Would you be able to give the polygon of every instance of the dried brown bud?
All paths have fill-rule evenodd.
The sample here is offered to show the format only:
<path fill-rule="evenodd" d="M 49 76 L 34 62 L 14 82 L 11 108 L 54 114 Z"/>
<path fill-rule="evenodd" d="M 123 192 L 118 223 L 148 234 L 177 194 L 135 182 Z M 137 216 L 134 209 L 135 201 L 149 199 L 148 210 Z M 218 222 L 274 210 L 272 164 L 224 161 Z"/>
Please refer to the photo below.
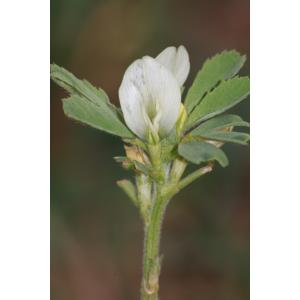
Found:
<path fill-rule="evenodd" d="M 142 149 L 136 146 L 128 146 L 124 145 L 125 150 L 126 154 L 127 157 L 132 161 L 136 161 L 140 163 L 145 164 L 149 163 L 148 157 L 146 155 Z"/>

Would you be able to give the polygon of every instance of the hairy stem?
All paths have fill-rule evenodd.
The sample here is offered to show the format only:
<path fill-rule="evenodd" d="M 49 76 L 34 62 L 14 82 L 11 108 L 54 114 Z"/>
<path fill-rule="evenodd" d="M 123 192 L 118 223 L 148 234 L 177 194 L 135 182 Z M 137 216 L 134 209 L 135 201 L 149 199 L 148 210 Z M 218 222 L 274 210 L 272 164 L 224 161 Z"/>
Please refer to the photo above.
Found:
<path fill-rule="evenodd" d="M 141 300 L 158 300 L 159 278 L 161 266 L 161 258 L 159 254 L 159 250 L 161 233 L 161 229 L 164 215 L 167 204 L 167 199 L 163 197 L 159 191 L 158 192 L 153 207 L 150 214 L 149 222 L 145 224 L 144 256 L 143 259 L 143 276 L 141 286 Z"/>
<path fill-rule="evenodd" d="M 161 266 L 161 259 L 159 253 L 161 230 L 164 215 L 167 204 L 167 198 L 163 195 L 162 190 L 166 183 L 165 173 L 162 166 L 161 155 L 161 149 L 159 144 L 154 145 L 148 145 L 148 149 L 153 171 L 152 177 L 153 179 L 153 190 L 151 202 L 151 205 L 144 220 L 144 229 L 145 233 L 144 244 L 143 269 L 143 275 L 141 285 L 141 300 L 158 300 L 159 278 Z"/>
<path fill-rule="evenodd" d="M 140 204 L 140 208 L 144 223 L 145 238 L 144 242 L 143 271 L 141 286 L 141 300 L 158 300 L 159 284 L 159 279 L 162 260 L 159 251 L 160 246 L 161 230 L 163 219 L 167 205 L 170 199 L 183 188 L 199 177 L 212 170 L 211 164 L 201 168 L 180 180 L 186 167 L 186 161 L 177 158 L 174 162 L 170 173 L 165 171 L 161 159 L 161 149 L 159 144 L 148 146 L 149 155 L 152 167 L 152 176 L 147 178 L 147 180 L 141 180 L 144 175 L 140 175 L 137 181 L 138 197 Z"/>

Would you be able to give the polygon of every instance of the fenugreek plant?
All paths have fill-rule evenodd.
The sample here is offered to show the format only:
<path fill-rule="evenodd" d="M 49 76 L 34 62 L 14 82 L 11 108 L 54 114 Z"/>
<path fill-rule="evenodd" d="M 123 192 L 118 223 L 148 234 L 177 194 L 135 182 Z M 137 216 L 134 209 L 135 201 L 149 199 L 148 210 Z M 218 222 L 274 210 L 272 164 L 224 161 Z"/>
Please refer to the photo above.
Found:
<path fill-rule="evenodd" d="M 115 107 L 102 89 L 95 87 L 85 80 L 80 80 L 66 70 L 56 65 L 51 65 L 51 78 L 69 93 L 69 97 L 63 100 L 63 109 L 67 117 L 83 123 L 95 128 L 120 137 L 124 143 L 125 155 L 114 158 L 126 169 L 134 173 L 134 182 L 126 179 L 116 182 L 138 209 L 144 225 L 144 241 L 143 274 L 141 285 L 141 300 L 158 300 L 159 282 L 162 260 L 159 249 L 163 219 L 168 204 L 173 196 L 198 178 L 212 171 L 216 160 L 223 168 L 228 165 L 227 157 L 221 148 L 226 143 L 233 143 L 246 146 L 249 139 L 248 133 L 235 131 L 236 127 L 249 127 L 249 123 L 235 114 L 222 114 L 248 97 L 249 91 L 249 78 L 236 76 L 247 58 L 234 50 L 222 52 L 207 60 L 197 74 L 192 86 L 185 92 L 184 83 L 187 79 L 190 68 L 189 57 L 185 47 L 168 47 L 155 58 L 146 56 L 133 62 L 126 71 L 119 89 L 120 108 Z M 197 165 L 196 170 L 184 176 L 188 163 Z"/>

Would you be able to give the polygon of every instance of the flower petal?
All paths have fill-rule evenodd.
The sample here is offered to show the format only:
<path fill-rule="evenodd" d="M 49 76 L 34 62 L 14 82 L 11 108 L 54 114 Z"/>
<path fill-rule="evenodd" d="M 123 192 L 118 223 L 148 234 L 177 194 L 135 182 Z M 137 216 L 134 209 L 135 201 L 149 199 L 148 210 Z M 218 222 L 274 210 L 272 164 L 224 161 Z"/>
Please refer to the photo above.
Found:
<path fill-rule="evenodd" d="M 127 125 L 136 135 L 142 138 L 147 134 L 147 125 L 144 118 L 142 110 L 143 102 L 143 94 L 142 94 L 144 83 L 142 82 L 143 78 L 143 62 L 140 58 L 131 64 L 127 69 L 124 75 L 123 80 L 119 89 L 119 95 L 120 103 L 124 118 Z"/>
<path fill-rule="evenodd" d="M 161 137 L 167 135 L 171 131 L 175 124 L 178 118 L 181 100 L 181 94 L 180 87 L 176 79 L 170 71 L 160 64 L 154 59 L 150 57 L 144 57 L 143 59 L 145 63 L 144 68 L 145 79 L 150 95 L 151 93 L 150 101 L 155 101 L 155 105 L 157 105 L 157 113 L 159 125 L 159 133 Z M 149 110 L 147 110 L 147 111 L 149 115 Z"/>
<path fill-rule="evenodd" d="M 167 48 L 159 54 L 156 58 L 157 61 L 162 64 L 173 73 L 177 80 L 180 86 L 184 86 L 183 85 L 187 78 L 190 70 L 190 65 L 189 56 L 187 51 L 184 46 L 179 46 L 177 50 L 175 47 L 169 47 Z"/>
<path fill-rule="evenodd" d="M 135 61 L 126 71 L 119 90 L 119 95 L 121 107 L 123 112 L 125 121 L 129 128 L 141 138 L 145 139 L 148 133 L 149 128 L 155 129 L 162 137 L 169 133 L 174 126 L 178 117 L 181 98 L 180 88 L 174 76 L 164 66 L 160 64 L 154 59 L 150 57 L 145 57 Z"/>

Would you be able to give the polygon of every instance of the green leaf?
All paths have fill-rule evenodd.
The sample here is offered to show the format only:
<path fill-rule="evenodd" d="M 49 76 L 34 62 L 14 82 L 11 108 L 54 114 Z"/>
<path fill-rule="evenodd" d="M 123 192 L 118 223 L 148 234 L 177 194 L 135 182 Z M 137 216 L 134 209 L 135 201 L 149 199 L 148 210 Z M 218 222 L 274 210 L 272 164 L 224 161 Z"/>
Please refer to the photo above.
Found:
<path fill-rule="evenodd" d="M 192 85 L 187 94 L 185 101 L 185 105 L 188 113 L 190 113 L 193 109 L 201 100 L 205 94 L 209 92 L 212 88 L 216 86 L 218 82 L 229 79 L 236 75 L 243 65 L 246 60 L 246 56 L 241 56 L 235 49 L 230 51 L 224 51 L 207 60 L 204 64 L 202 68 L 198 73 Z"/>
<path fill-rule="evenodd" d="M 136 160 L 132 160 L 125 156 L 118 156 L 114 157 L 115 161 L 119 163 L 127 163 L 128 165 L 128 169 L 134 169 L 146 175 L 149 175 L 151 167 L 150 165 L 146 165 Z"/>
<path fill-rule="evenodd" d="M 178 151 L 181 156 L 187 160 L 193 163 L 198 164 L 208 161 L 217 160 L 220 164 L 222 167 L 226 167 L 228 164 L 228 160 L 224 152 L 219 148 L 211 144 L 201 141 L 191 141 L 183 144 L 179 144 Z"/>
<path fill-rule="evenodd" d="M 148 168 L 150 167 L 144 164 L 139 162 L 139 161 L 134 160 L 132 161 L 137 171 L 138 170 L 140 172 L 144 173 L 145 175 L 149 175 L 150 169 Z"/>
<path fill-rule="evenodd" d="M 208 119 L 222 113 L 227 110 L 234 106 L 246 98 L 249 94 L 250 83 L 248 77 L 236 77 L 226 81 L 221 82 L 219 86 L 215 88 L 212 92 L 208 93 L 199 105 L 198 104 L 189 117 L 187 123 L 186 128 L 190 128 L 200 122 Z"/>
<path fill-rule="evenodd" d="M 52 63 L 51 68 L 51 76 L 52 80 L 56 82 L 60 86 L 66 90 L 71 94 L 76 94 L 84 97 L 95 104 L 100 106 L 105 106 L 109 103 L 109 99 L 107 95 L 104 90 L 98 89 L 85 80 L 81 80 L 77 79 L 74 75 L 65 69 Z"/>
<path fill-rule="evenodd" d="M 214 131 L 209 131 L 204 133 L 199 137 L 204 138 L 210 140 L 225 142 L 238 143 L 236 144 L 246 145 L 250 138 L 250 135 L 246 133 L 238 132 L 232 132 Z"/>
<path fill-rule="evenodd" d="M 247 122 L 242 120 L 242 118 L 236 115 L 222 115 L 211 119 L 203 123 L 193 130 L 191 131 L 191 135 L 195 136 L 200 135 L 209 131 L 222 129 L 234 126 L 235 127 L 248 127 L 251 125 Z"/>
<path fill-rule="evenodd" d="M 119 121 L 112 120 L 111 114 L 105 112 L 98 106 L 92 102 L 90 102 L 85 98 L 81 97 L 77 95 L 73 95 L 67 99 L 63 99 L 63 109 L 66 116 L 73 119 L 88 125 L 96 129 L 102 130 L 112 134 L 117 135 L 123 137 L 129 137 L 132 135 L 127 128 Z"/>
<path fill-rule="evenodd" d="M 239 116 L 235 115 L 223 115 L 211 119 L 203 123 L 199 126 L 190 132 L 190 136 L 196 138 L 205 139 L 224 142 L 230 142 L 239 144 L 246 145 L 250 138 L 249 134 L 239 132 L 223 131 L 225 128 L 242 126 L 249 127 L 249 123 L 242 120 Z"/>
<path fill-rule="evenodd" d="M 69 100 L 63 100 L 63 104 L 64 110 L 67 116 L 98 129 L 123 137 L 131 138 L 133 135 L 120 119 L 120 115 L 118 110 L 109 100 L 108 96 L 102 89 L 98 89 L 85 80 L 79 80 L 71 73 L 63 68 L 53 64 L 51 66 L 51 77 L 54 82 L 69 92 L 71 96 Z"/>

